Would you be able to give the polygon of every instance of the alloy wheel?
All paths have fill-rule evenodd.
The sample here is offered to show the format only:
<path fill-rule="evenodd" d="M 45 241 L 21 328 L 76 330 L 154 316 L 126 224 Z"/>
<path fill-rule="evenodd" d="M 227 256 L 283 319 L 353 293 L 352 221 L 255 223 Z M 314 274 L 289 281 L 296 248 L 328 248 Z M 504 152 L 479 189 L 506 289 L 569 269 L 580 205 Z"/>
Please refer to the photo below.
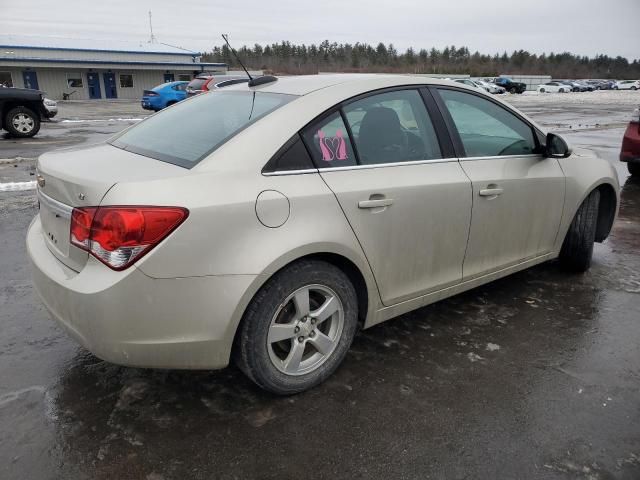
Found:
<path fill-rule="evenodd" d="M 287 297 L 277 310 L 271 321 L 267 338 L 267 347 L 270 360 L 280 372 L 294 376 L 307 374 L 316 370 L 329 358 L 339 343 L 344 325 L 344 307 L 338 295 L 331 289 L 322 285 L 315 284 L 301 287 Z"/>
<path fill-rule="evenodd" d="M 26 134 L 30 132 L 34 129 L 35 125 L 35 121 L 31 116 L 24 113 L 19 113 L 13 117 L 11 122 L 16 131 L 21 133 Z"/>

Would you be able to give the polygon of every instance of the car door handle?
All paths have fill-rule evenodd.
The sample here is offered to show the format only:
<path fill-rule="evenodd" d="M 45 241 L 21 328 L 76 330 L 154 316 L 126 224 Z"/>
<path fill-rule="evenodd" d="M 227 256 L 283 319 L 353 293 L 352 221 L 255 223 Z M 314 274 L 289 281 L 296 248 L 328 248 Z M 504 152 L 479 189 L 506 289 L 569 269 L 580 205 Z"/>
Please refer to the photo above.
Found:
<path fill-rule="evenodd" d="M 365 209 L 369 209 L 376 208 L 385 207 L 389 206 L 393 204 L 393 199 L 387 198 L 383 198 L 379 199 L 374 199 L 359 201 L 358 208 Z"/>
<path fill-rule="evenodd" d="M 485 197 L 494 197 L 502 194 L 504 189 L 495 187 L 494 188 L 490 188 L 482 189 L 479 191 L 479 195 Z"/>

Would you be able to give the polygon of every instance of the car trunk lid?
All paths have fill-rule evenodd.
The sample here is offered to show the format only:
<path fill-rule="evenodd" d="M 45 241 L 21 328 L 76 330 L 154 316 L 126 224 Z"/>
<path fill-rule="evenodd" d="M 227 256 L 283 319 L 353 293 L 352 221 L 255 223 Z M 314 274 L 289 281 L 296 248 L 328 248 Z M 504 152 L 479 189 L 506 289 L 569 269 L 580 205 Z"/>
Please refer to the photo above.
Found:
<path fill-rule="evenodd" d="M 89 257 L 87 252 L 70 244 L 70 231 L 71 211 L 76 207 L 99 206 L 106 193 L 115 183 L 148 180 L 188 174 L 186 169 L 126 151 L 107 144 L 101 144 L 96 146 L 79 150 L 66 150 L 42 155 L 39 159 L 37 168 L 38 194 L 43 235 L 49 249 L 65 266 L 80 272 Z"/>

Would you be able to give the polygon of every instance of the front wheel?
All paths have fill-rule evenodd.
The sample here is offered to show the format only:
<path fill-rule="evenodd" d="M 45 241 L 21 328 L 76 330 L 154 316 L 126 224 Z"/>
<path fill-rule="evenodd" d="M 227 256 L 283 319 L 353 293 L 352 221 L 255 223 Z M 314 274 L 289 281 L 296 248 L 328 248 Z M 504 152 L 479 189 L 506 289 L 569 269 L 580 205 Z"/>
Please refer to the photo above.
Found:
<path fill-rule="evenodd" d="M 40 119 L 38 115 L 30 109 L 22 106 L 18 106 L 8 111 L 5 117 L 4 127 L 12 137 L 25 138 L 32 137 L 37 134 L 40 128 Z"/>
<path fill-rule="evenodd" d="M 633 176 L 640 176 L 640 163 L 633 163 L 629 162 L 628 161 L 627 166 L 629 173 Z"/>
<path fill-rule="evenodd" d="M 544 88 L 540 88 L 539 91 L 540 93 L 544 93 L 545 91 L 545 89 Z"/>
<path fill-rule="evenodd" d="M 578 209 L 575 215 L 564 240 L 559 257 L 562 266 L 568 270 L 576 272 L 584 272 L 590 268 L 596 231 L 600 194 L 599 190 L 593 190 L 586 198 Z"/>
<path fill-rule="evenodd" d="M 633 91 L 637 90 L 637 87 L 635 86 L 633 86 L 632 85 L 631 90 L 635 90 Z"/>
<path fill-rule="evenodd" d="M 320 260 L 303 260 L 286 267 L 269 280 L 253 298 L 241 322 L 234 347 L 234 358 L 239 368 L 252 380 L 261 387 L 276 394 L 284 395 L 293 394 L 307 390 L 319 384 L 334 372 L 346 355 L 356 332 L 358 313 L 358 304 L 355 289 L 346 274 L 333 265 Z"/>

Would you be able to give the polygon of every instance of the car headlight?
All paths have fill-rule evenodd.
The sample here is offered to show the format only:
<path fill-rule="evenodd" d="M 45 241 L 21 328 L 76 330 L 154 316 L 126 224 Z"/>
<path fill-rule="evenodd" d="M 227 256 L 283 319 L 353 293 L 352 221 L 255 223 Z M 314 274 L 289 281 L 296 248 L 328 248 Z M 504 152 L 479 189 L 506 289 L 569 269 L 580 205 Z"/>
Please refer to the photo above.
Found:
<path fill-rule="evenodd" d="M 57 104 L 57 102 L 53 100 L 45 98 L 44 100 L 44 104 L 48 106 L 56 106 Z"/>

